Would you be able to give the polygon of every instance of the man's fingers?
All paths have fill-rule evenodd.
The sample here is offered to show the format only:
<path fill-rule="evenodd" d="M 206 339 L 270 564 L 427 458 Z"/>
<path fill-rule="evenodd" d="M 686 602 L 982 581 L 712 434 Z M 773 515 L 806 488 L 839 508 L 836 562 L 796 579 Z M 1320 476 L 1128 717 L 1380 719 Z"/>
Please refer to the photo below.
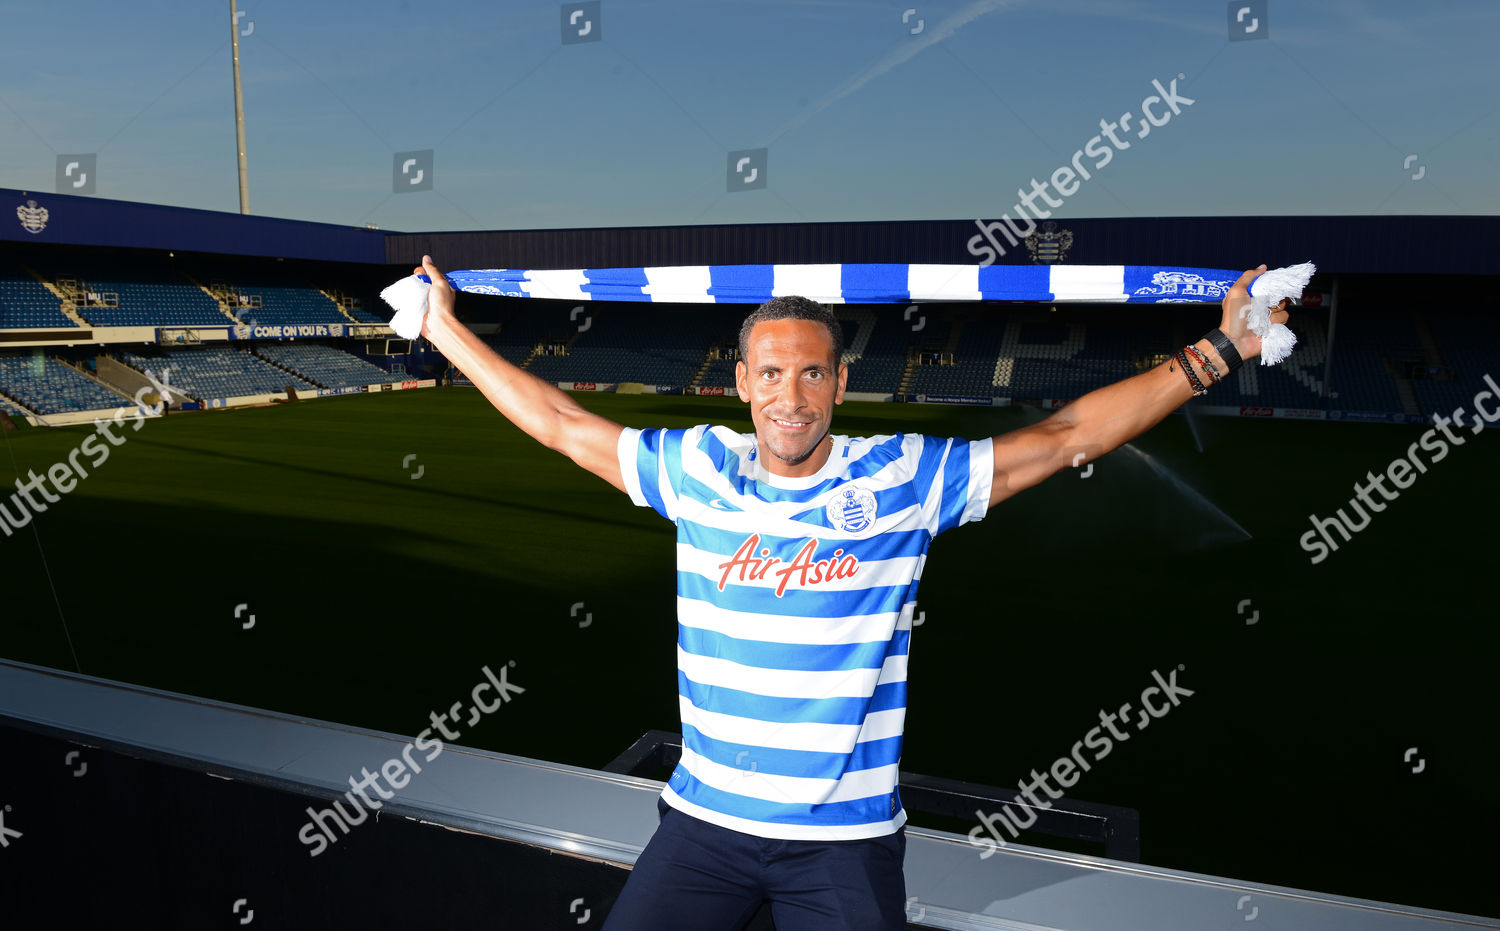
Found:
<path fill-rule="evenodd" d="M 439 284 L 451 286 L 446 277 L 437 267 L 429 255 L 423 255 L 423 267 L 414 270 L 414 274 L 426 274 L 434 286 Z"/>

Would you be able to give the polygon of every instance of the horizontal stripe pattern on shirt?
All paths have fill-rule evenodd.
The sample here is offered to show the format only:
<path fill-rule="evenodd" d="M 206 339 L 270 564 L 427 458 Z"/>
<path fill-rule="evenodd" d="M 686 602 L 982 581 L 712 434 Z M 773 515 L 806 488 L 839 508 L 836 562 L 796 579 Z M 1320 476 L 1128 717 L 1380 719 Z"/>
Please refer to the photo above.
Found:
<path fill-rule="evenodd" d="M 905 716 L 907 663 L 917 591 L 930 542 L 938 533 L 985 515 L 993 460 L 991 443 L 905 434 L 864 438 L 833 436 L 828 459 L 818 472 L 803 478 L 780 477 L 765 470 L 754 436 L 705 425 L 684 430 L 624 430 L 618 446 L 622 477 L 633 502 L 651 507 L 677 524 L 678 691 L 685 749 L 664 797 L 672 804 L 716 824 L 766 837 L 828 839 L 880 836 L 905 822 L 896 790 Z"/>

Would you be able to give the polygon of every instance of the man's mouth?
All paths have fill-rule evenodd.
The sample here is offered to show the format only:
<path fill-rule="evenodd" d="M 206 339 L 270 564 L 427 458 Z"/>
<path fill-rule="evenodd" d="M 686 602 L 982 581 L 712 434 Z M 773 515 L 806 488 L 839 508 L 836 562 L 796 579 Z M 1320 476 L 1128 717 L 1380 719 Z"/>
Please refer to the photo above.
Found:
<path fill-rule="evenodd" d="M 791 421 L 772 418 L 773 422 L 784 429 L 795 430 L 806 429 L 810 424 L 810 422 L 804 421 Z"/>

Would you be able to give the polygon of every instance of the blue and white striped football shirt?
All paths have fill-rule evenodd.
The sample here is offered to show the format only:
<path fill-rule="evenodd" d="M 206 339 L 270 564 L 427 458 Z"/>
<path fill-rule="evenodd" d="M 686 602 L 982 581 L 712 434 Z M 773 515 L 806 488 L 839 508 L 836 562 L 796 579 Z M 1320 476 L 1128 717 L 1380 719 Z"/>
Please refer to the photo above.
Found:
<path fill-rule="evenodd" d="M 623 430 L 617 449 L 623 478 L 633 503 L 652 507 L 677 525 L 678 682 L 684 749 L 663 795 L 668 804 L 703 820 L 738 831 L 769 838 L 816 840 L 857 839 L 891 834 L 907 821 L 896 788 L 905 714 L 907 657 L 918 584 L 930 542 L 938 533 L 985 516 L 991 491 L 992 442 L 901 434 L 863 438 L 834 435 L 829 460 L 817 474 L 799 479 L 774 475 L 759 462 L 755 435 L 702 424 L 689 429 Z"/>

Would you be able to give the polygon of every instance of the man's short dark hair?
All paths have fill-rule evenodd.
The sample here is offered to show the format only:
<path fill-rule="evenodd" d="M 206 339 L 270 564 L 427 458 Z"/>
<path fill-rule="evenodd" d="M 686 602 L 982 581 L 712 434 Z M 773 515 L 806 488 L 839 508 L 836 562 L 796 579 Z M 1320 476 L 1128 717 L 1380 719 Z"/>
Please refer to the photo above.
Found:
<path fill-rule="evenodd" d="M 761 305 L 745 319 L 739 331 L 738 346 L 741 358 L 748 364 L 748 345 L 751 332 L 757 323 L 771 320 L 792 319 L 806 320 L 823 324 L 829 332 L 833 350 L 833 374 L 837 373 L 843 351 L 843 334 L 841 325 L 830 310 L 818 302 L 799 296 L 779 296 Z"/>

